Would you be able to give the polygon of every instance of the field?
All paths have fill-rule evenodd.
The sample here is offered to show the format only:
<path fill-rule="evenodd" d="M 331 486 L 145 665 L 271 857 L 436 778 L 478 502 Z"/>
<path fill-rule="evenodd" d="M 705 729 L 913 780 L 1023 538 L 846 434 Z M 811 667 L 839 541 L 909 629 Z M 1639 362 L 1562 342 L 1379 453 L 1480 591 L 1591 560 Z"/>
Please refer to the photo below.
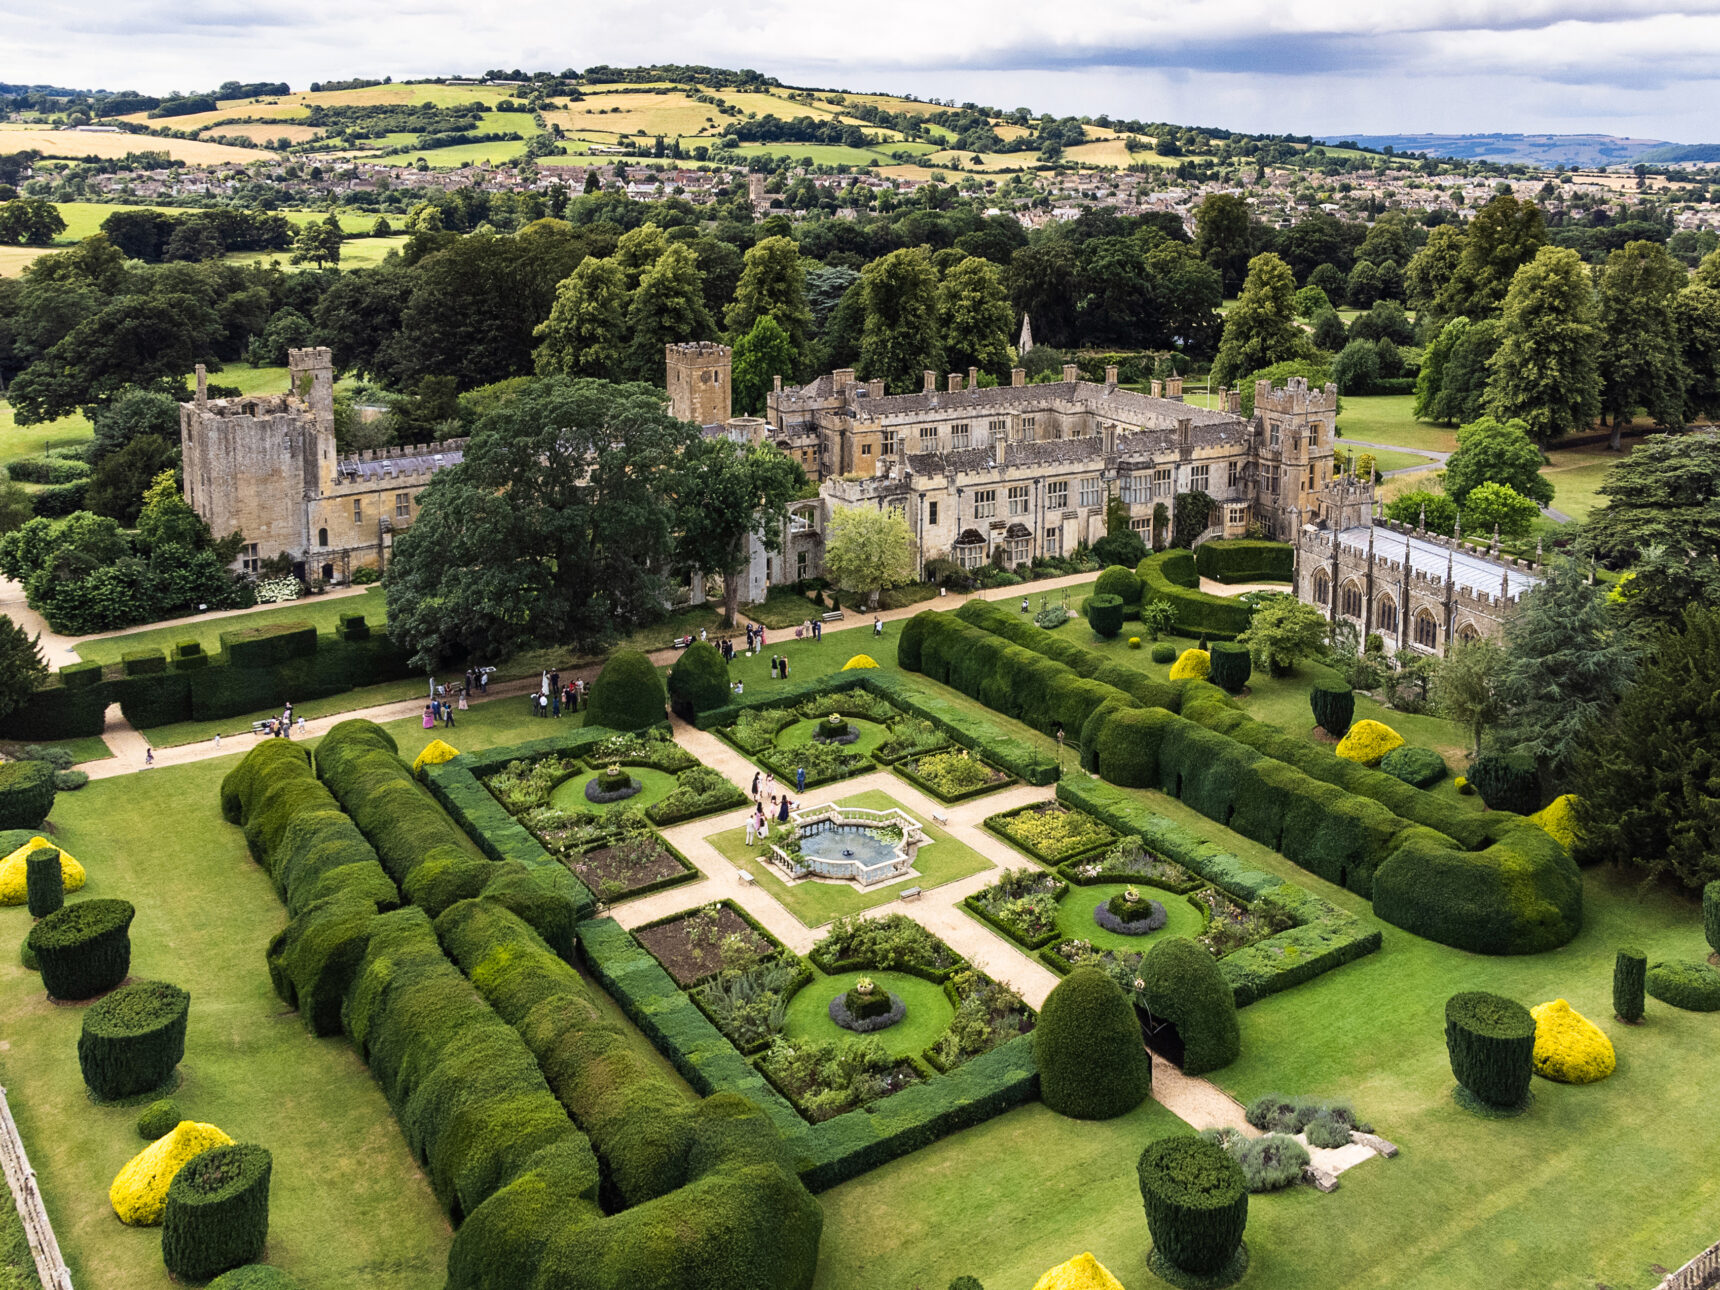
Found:
<path fill-rule="evenodd" d="M 1415 421 L 1411 413 L 1414 395 L 1379 395 L 1363 396 L 1345 395 L 1337 421 L 1343 440 L 1379 444 L 1414 450 L 1429 450 L 1449 453 L 1456 449 L 1455 429 Z"/>
<path fill-rule="evenodd" d="M 1543 474 L 1554 486 L 1555 494 L 1552 507 L 1569 515 L 1576 521 L 1585 520 L 1594 509 L 1607 500 L 1596 492 L 1609 471 L 1628 455 L 1628 444 L 1624 454 L 1610 452 L 1604 446 L 1567 450 L 1556 450 L 1550 453 L 1550 465 L 1543 469 Z"/>
<path fill-rule="evenodd" d="M 247 164 L 265 155 L 254 150 L 196 140 L 123 133 L 100 133 L 0 125 L 0 147 L 8 151 L 39 150 L 45 158 L 81 160 L 87 157 L 119 158 L 131 153 L 146 151 L 164 152 L 174 159 L 197 165 L 229 163 Z"/>
<path fill-rule="evenodd" d="M 405 233 L 382 237 L 355 237 L 342 243 L 339 269 L 371 268 L 381 264 L 390 252 L 401 250 L 409 239 Z M 315 268 L 309 264 L 295 266 L 290 264 L 291 250 L 271 251 L 230 252 L 222 258 L 227 262 L 266 264 L 276 260 L 286 268 Z M 369 216 L 365 223 L 365 231 L 374 221 L 374 216 Z"/>

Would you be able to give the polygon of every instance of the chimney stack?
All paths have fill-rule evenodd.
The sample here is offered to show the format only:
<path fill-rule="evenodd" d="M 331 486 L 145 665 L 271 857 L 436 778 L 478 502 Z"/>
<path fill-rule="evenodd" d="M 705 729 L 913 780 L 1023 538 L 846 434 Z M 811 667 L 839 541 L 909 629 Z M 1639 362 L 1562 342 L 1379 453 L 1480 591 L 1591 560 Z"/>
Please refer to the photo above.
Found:
<path fill-rule="evenodd" d="M 1064 383 L 1076 383 L 1079 379 L 1079 370 L 1077 364 L 1069 363 L 1062 366 L 1062 379 Z"/>
<path fill-rule="evenodd" d="M 1114 386 L 1118 383 L 1118 366 L 1115 364 L 1106 365 L 1105 372 L 1105 381 L 1107 385 Z"/>
<path fill-rule="evenodd" d="M 204 364 L 200 363 L 195 367 L 196 377 L 196 389 L 195 402 L 200 405 L 207 402 L 207 372 Z"/>
<path fill-rule="evenodd" d="M 885 390 L 885 382 L 881 379 L 873 379 L 867 383 L 870 398 L 879 398 L 883 397 Z"/>
<path fill-rule="evenodd" d="M 851 368 L 836 369 L 832 374 L 833 384 L 837 391 L 845 390 L 855 383 L 855 370 Z"/>
<path fill-rule="evenodd" d="M 962 377 L 960 373 L 953 372 L 948 375 L 947 382 L 947 391 L 952 394 L 961 391 L 962 387 Z"/>
<path fill-rule="evenodd" d="M 775 393 L 780 394 L 783 387 L 783 380 L 782 375 L 778 374 L 773 377 L 773 388 Z"/>
<path fill-rule="evenodd" d="M 936 375 L 934 371 L 927 369 L 923 371 L 923 394 L 931 394 L 936 392 Z"/>
<path fill-rule="evenodd" d="M 967 377 L 967 387 L 970 391 L 978 388 L 978 379 L 979 369 L 975 366 L 969 366 Z"/>
<path fill-rule="evenodd" d="M 1182 376 L 1173 374 L 1166 379 L 1166 398 L 1175 401 L 1183 401 Z"/>
<path fill-rule="evenodd" d="M 1241 401 L 1240 390 L 1235 388 L 1225 391 L 1224 396 L 1227 412 L 1240 415 L 1241 409 Z"/>
<path fill-rule="evenodd" d="M 1014 388 L 1020 388 L 1025 386 L 1025 380 L 1026 374 L 1024 368 L 1017 367 L 1012 369 L 1011 374 L 1011 386 Z"/>
<path fill-rule="evenodd" d="M 1150 386 L 1151 397 L 1158 399 L 1163 397 L 1163 380 L 1153 379 Z"/>

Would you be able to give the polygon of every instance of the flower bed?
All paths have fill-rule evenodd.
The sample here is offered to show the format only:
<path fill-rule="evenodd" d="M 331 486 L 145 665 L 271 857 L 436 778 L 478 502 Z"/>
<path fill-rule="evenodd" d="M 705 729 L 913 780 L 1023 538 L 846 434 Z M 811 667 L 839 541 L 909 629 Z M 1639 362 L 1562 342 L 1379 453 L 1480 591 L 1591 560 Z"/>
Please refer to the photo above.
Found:
<path fill-rule="evenodd" d="M 745 805 L 748 799 L 745 794 L 718 771 L 704 765 L 695 765 L 678 773 L 677 787 L 664 798 L 646 809 L 645 814 L 653 824 L 664 827 Z"/>
<path fill-rule="evenodd" d="M 567 810 L 546 806 L 520 813 L 518 820 L 546 850 L 566 863 L 570 856 L 576 855 L 615 836 L 649 830 L 650 824 L 644 812 L 636 807 L 624 806 L 611 811 Z"/>
<path fill-rule="evenodd" d="M 924 1053 L 925 1060 L 937 1072 L 946 1073 L 1034 1029 L 1036 1016 L 1016 992 L 982 973 L 972 969 L 955 974 L 944 986 L 945 993 L 956 1009 L 950 1025 Z"/>
<path fill-rule="evenodd" d="M 649 730 L 641 732 L 626 732 L 612 735 L 584 753 L 585 759 L 591 768 L 601 770 L 615 764 L 626 766 L 645 766 L 673 774 L 699 765 L 698 759 L 674 742 L 669 736 L 658 730 Z"/>
<path fill-rule="evenodd" d="M 799 957 L 791 953 L 760 955 L 754 944 L 739 937 L 726 938 L 719 947 L 722 967 L 688 995 L 701 1011 L 741 1053 L 751 1055 L 764 1051 L 784 1029 L 788 1004 L 814 973 Z"/>
<path fill-rule="evenodd" d="M 1110 845 L 1118 839 L 1116 831 L 1090 815 L 1055 802 L 1031 804 L 989 817 L 984 822 L 987 827 L 1041 862 L 1052 866 Z"/>
<path fill-rule="evenodd" d="M 509 762 L 504 768 L 484 778 L 482 782 L 509 813 L 517 815 L 535 808 L 547 807 L 554 788 L 585 770 L 579 757 L 562 757 L 551 754 L 534 760 L 521 759 Z"/>
<path fill-rule="evenodd" d="M 725 953 L 732 957 L 740 948 L 760 957 L 784 949 L 779 942 L 734 903 L 725 900 L 673 915 L 634 929 L 634 938 L 650 952 L 683 990 L 698 984 L 721 970 Z M 731 937 L 739 943 L 735 948 L 726 947 Z"/>
<path fill-rule="evenodd" d="M 1280 912 L 1259 906 L 1247 906 L 1212 887 L 1206 887 L 1189 896 L 1189 900 L 1205 911 L 1208 919 L 1206 931 L 1198 938 L 1218 959 L 1289 929 L 1295 924 Z"/>
<path fill-rule="evenodd" d="M 949 738 L 933 723 L 921 717 L 905 716 L 890 723 L 888 737 L 872 754 L 873 758 L 882 764 L 890 764 L 907 757 L 935 752 L 950 746 Z"/>
<path fill-rule="evenodd" d="M 900 913 L 874 919 L 851 916 L 836 919 L 823 939 L 807 955 L 825 973 L 834 976 L 870 969 L 903 971 L 941 984 L 967 965 L 955 951 L 912 919 Z"/>
<path fill-rule="evenodd" d="M 658 835 L 648 830 L 635 830 L 562 858 L 569 870 L 604 901 L 611 904 L 694 880 L 699 877 L 699 871 Z"/>
<path fill-rule="evenodd" d="M 1006 871 L 996 883 L 966 898 L 963 903 L 966 909 L 1028 951 L 1039 949 L 1058 940 L 1057 922 L 1058 902 L 1068 889 L 1067 884 L 1040 869 L 1025 867 L 1021 869 Z"/>
<path fill-rule="evenodd" d="M 806 773 L 806 788 L 810 789 L 870 771 L 873 767 L 871 759 L 861 754 L 846 753 L 834 746 L 809 743 L 792 749 L 771 749 L 754 759 L 786 785 L 797 784 L 797 771 L 804 769 Z"/>
<path fill-rule="evenodd" d="M 778 733 L 802 719 L 792 708 L 761 708 L 747 710 L 741 713 L 733 725 L 719 729 L 718 733 L 743 752 L 753 756 L 773 748 Z"/>
<path fill-rule="evenodd" d="M 887 725 L 904 715 L 887 700 L 856 687 L 825 697 L 814 697 L 803 700 L 795 709 L 803 719 L 823 719 L 835 714 L 847 719 L 861 719 Z"/>
<path fill-rule="evenodd" d="M 1081 885 L 1125 880 L 1155 887 L 1178 894 L 1186 894 L 1206 885 L 1206 881 L 1180 864 L 1156 855 L 1138 837 L 1126 836 L 1102 853 L 1067 862 L 1059 868 L 1059 876 L 1070 883 Z"/>
<path fill-rule="evenodd" d="M 894 764 L 896 773 L 943 802 L 952 803 L 989 793 L 1014 782 L 1014 777 L 969 754 L 966 749 L 906 757 Z"/>
<path fill-rule="evenodd" d="M 892 1058 L 877 1039 L 863 1038 L 848 1042 L 791 1045 L 778 1038 L 758 1061 L 758 1068 L 810 1123 L 819 1124 L 919 1083 L 923 1077 L 911 1061 Z"/>

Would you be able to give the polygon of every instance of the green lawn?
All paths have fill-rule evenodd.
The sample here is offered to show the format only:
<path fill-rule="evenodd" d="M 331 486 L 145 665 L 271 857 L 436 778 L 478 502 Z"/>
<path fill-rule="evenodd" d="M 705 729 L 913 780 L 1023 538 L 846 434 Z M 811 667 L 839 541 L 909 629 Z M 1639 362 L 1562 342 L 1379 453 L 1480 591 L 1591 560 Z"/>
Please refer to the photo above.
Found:
<path fill-rule="evenodd" d="M 860 736 L 854 743 L 843 746 L 846 752 L 869 754 L 884 743 L 889 733 L 888 728 L 882 724 L 852 717 L 849 724 L 858 730 Z M 823 718 L 806 719 L 786 728 L 777 735 L 776 744 L 783 748 L 795 748 L 809 745 Z M 831 706 L 839 710 L 842 705 L 834 701 Z"/>
<path fill-rule="evenodd" d="M 587 801 L 584 788 L 601 772 L 594 771 L 581 774 L 565 781 L 554 790 L 551 796 L 551 806 L 564 811 L 590 810 L 600 813 L 623 807 L 643 809 L 660 801 L 674 791 L 677 784 L 677 776 L 653 768 L 636 766 L 625 768 L 641 785 L 640 792 L 631 797 L 612 803 L 598 804 Z"/>
<path fill-rule="evenodd" d="M 1376 471 L 1383 472 L 1415 468 L 1436 468 L 1439 464 L 1436 460 L 1420 454 L 1389 449 L 1370 449 L 1358 447 L 1352 450 L 1358 455 L 1369 454 L 1373 456 Z M 1343 449 L 1340 444 L 1340 451 L 1353 451 Z"/>
<path fill-rule="evenodd" d="M 16 422 L 14 409 L 8 401 L 0 398 L 0 465 L 21 458 L 42 456 L 49 447 L 71 447 L 88 442 L 93 436 L 92 424 L 79 412 L 40 425 L 20 426 Z"/>
<path fill-rule="evenodd" d="M 288 604 L 261 608 L 251 612 L 195 622 L 170 623 L 120 635 L 85 641 L 76 646 L 80 657 L 85 661 L 108 663 L 118 662 L 126 651 L 153 649 L 169 652 L 181 641 L 198 640 L 207 654 L 219 652 L 221 632 L 301 622 L 314 624 L 320 633 L 332 633 L 342 614 L 363 614 L 372 628 L 381 628 L 386 621 L 386 600 L 380 585 L 361 595 L 331 598 L 312 596 Z"/>
<path fill-rule="evenodd" d="M 75 764 L 103 760 L 113 757 L 112 751 L 99 735 L 47 742 L 37 746 L 63 749 L 72 755 Z M 0 742 L 0 751 L 9 756 L 16 756 L 18 750 L 28 745 L 10 741 Z"/>
<path fill-rule="evenodd" d="M 808 927 L 818 927 L 837 918 L 893 902 L 906 884 L 930 889 L 993 867 L 993 862 L 914 812 L 907 812 L 922 824 L 929 842 L 918 851 L 914 866 L 920 877 L 864 890 L 848 882 L 803 881 L 791 886 L 780 877 L 780 871 L 758 859 L 764 847 L 746 845 L 744 828 L 729 829 L 706 838 L 728 861 L 753 874 L 766 891 Z M 837 799 L 841 804 L 881 810 L 902 805 L 883 791 L 870 790 Z M 830 800 L 828 790 L 813 790 L 806 795 L 807 805 Z"/>
<path fill-rule="evenodd" d="M 1161 931 L 1137 936 L 1130 936 L 1104 929 L 1094 919 L 1094 908 L 1127 890 L 1129 884 L 1118 883 L 1087 886 L 1072 885 L 1058 904 L 1057 928 L 1065 937 L 1090 941 L 1096 948 L 1141 952 L 1158 939 L 1169 936 L 1198 937 L 1205 929 L 1205 920 L 1185 896 L 1157 889 L 1146 889 L 1146 894 L 1163 904 L 1167 914 L 1167 924 Z"/>
<path fill-rule="evenodd" d="M 381 264 L 390 252 L 403 249 L 408 239 L 405 234 L 380 237 L 365 236 L 352 238 L 342 243 L 340 260 L 337 267 L 341 269 L 373 268 Z M 292 250 L 288 248 L 283 250 L 231 252 L 221 258 L 226 262 L 241 264 L 267 264 L 271 261 L 278 261 L 283 267 L 295 269 L 301 268 L 314 269 L 315 265 L 307 263 L 296 265 L 291 263 Z M 370 216 L 362 228 L 366 233 L 376 217 Z"/>
<path fill-rule="evenodd" d="M 874 1035 L 894 1057 L 917 1055 L 947 1028 L 954 1012 L 941 986 L 905 973 L 889 971 L 869 971 L 865 973 L 879 988 L 901 997 L 907 1009 L 902 1021 Z M 859 974 L 831 977 L 814 968 L 815 976 L 789 1002 L 783 1036 L 793 1042 L 846 1042 L 855 1038 L 855 1033 L 839 1026 L 829 1017 L 830 1000 L 854 986 Z"/>
<path fill-rule="evenodd" d="M 1336 420 L 1344 440 L 1355 440 L 1413 449 L 1428 449 L 1445 452 L 1456 451 L 1455 430 L 1419 422 L 1412 417 L 1413 395 L 1388 395 L 1356 396 L 1350 395 L 1343 398 L 1343 409 Z"/>
<path fill-rule="evenodd" d="M 1618 465 L 1628 454 L 1611 452 L 1601 448 L 1558 450 L 1550 454 L 1551 465 L 1543 469 L 1543 477 L 1553 484 L 1555 493 L 1551 506 L 1579 521 L 1587 519 L 1595 508 L 1607 500 L 1596 491 L 1614 466 Z"/>

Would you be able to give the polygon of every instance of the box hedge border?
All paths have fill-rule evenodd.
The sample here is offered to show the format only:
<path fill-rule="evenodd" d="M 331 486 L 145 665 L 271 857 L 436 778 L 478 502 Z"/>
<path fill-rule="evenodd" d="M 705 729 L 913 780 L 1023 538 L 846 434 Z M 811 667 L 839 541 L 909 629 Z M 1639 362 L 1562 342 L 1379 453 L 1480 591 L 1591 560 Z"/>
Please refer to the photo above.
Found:
<path fill-rule="evenodd" d="M 987 912 L 978 903 L 980 893 L 975 893 L 963 899 L 962 907 L 968 914 L 996 931 L 1012 944 L 1030 954 L 1054 943 L 1063 937 L 1056 929 L 1037 938 L 1026 938 L 1008 924 Z M 1060 890 L 1054 894 L 1059 902 L 1069 893 L 1070 884 L 1066 881 L 1059 880 Z"/>
<path fill-rule="evenodd" d="M 1294 577 L 1295 547 L 1289 543 L 1257 539 L 1215 539 L 1202 544 L 1194 549 L 1195 566 L 1198 577 L 1226 584 L 1269 582 L 1293 583 Z"/>
<path fill-rule="evenodd" d="M 1056 869 L 1066 863 L 1086 857 L 1100 850 L 1107 850 L 1120 840 L 1120 835 L 1088 846 L 1064 856 L 1054 858 L 1046 855 L 1036 847 L 1007 833 L 1001 822 L 1019 814 L 1041 810 L 1046 804 L 1042 802 L 1032 802 L 986 817 L 982 826 L 1023 854 L 1030 857 L 1050 869 Z"/>
<path fill-rule="evenodd" d="M 906 754 L 890 763 L 888 768 L 924 793 L 943 804 L 950 805 L 987 795 L 1011 786 L 1018 782 L 1017 778 L 1002 768 L 994 765 L 984 757 L 976 758 L 984 765 L 1006 777 L 993 784 L 986 784 L 948 796 L 906 764 L 910 760 L 935 755 L 938 750 L 913 754 Z"/>

